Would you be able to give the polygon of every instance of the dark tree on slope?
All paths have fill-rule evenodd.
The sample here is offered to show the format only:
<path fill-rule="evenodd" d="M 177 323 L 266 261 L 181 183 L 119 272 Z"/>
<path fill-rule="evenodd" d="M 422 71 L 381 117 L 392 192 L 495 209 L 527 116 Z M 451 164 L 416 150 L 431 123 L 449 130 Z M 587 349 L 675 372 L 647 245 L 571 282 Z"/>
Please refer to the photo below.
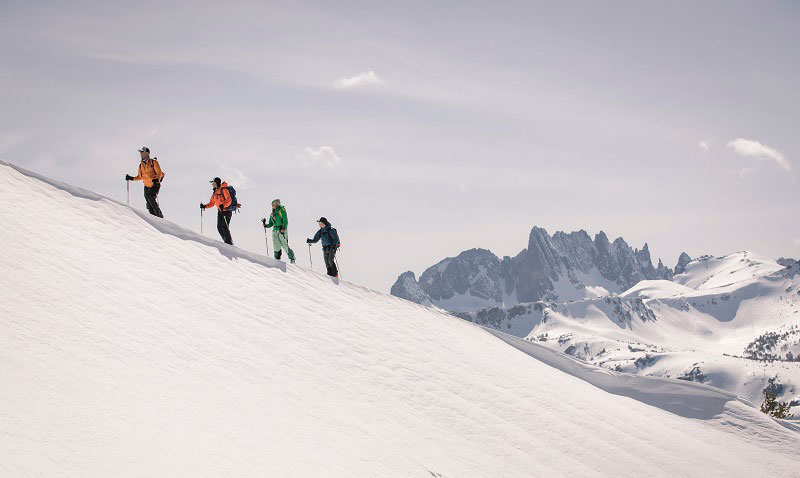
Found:
<path fill-rule="evenodd" d="M 790 405 L 785 402 L 778 402 L 776 394 L 767 388 L 763 390 L 764 400 L 760 408 L 762 412 L 771 416 L 782 419 L 791 419 L 794 415 L 789 413 Z"/>

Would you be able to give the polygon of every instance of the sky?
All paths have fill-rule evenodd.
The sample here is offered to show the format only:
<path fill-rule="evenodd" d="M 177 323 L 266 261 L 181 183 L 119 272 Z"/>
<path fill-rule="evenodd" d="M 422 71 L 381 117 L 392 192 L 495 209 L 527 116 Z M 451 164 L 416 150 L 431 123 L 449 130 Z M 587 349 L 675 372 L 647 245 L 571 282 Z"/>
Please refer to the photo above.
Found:
<path fill-rule="evenodd" d="M 319 216 L 327 216 L 342 236 L 341 277 L 385 292 L 404 270 L 421 271 L 440 260 L 476 246 L 512 257 L 526 247 L 530 229 L 605 231 L 611 239 L 621 236 L 635 248 L 647 242 L 654 257 L 673 267 L 680 253 L 721 255 L 745 249 L 775 258 L 800 256 L 800 224 L 797 220 L 800 112 L 800 2 L 697 2 L 436 2 L 108 1 L 40 2 L 0 0 L 0 159 L 122 201 L 126 200 L 125 174 L 136 174 L 140 146 L 149 146 L 167 174 L 159 197 L 166 219 L 199 231 L 199 203 L 210 200 L 209 180 L 218 175 L 236 187 L 242 210 L 232 221 L 233 242 L 246 249 L 266 252 L 261 222 L 273 198 L 281 198 L 289 215 L 289 238 L 301 265 L 310 265 L 304 238 L 313 236 Z M 131 205 L 145 208 L 141 183 L 131 183 Z M 204 215 L 204 233 L 216 235 L 214 214 Z M 312 249 L 315 270 L 324 271 L 319 245 Z"/>

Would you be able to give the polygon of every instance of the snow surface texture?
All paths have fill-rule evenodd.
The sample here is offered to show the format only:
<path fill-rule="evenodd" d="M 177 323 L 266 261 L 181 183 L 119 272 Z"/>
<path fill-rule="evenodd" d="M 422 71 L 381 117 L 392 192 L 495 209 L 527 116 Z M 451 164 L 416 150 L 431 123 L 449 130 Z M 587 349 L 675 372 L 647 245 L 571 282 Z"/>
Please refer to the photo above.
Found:
<path fill-rule="evenodd" d="M 730 394 L 700 384 L 636 377 L 600 369 L 533 343 L 483 329 L 449 315 L 228 246 L 100 196 L 1 163 L 0 192 L 8 203 L 25 207 L 2 209 L 0 320 L 0 476 L 252 476 L 333 477 L 692 476 L 715 477 L 797 476 L 800 432 L 792 423 L 773 420 Z"/>

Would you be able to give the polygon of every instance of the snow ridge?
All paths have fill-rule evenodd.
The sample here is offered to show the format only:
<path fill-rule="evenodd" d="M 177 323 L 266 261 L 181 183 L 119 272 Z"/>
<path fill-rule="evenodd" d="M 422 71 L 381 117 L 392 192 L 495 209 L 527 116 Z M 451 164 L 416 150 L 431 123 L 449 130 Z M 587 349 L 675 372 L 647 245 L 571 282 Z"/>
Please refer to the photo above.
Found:
<path fill-rule="evenodd" d="M 450 315 L 219 243 L 161 219 L 149 217 L 112 200 L 0 163 L 0 194 L 13 204 L 25 200 L 26 208 L 0 211 L 0 270 L 5 278 L 0 299 L 0 476 L 331 476 L 443 476 L 565 476 L 746 477 L 767 474 L 790 477 L 800 466 L 796 450 L 799 433 L 727 394 L 704 386 L 613 373 L 519 339 L 498 335 Z M 686 407 L 673 407 L 673 399 L 685 402 Z"/>

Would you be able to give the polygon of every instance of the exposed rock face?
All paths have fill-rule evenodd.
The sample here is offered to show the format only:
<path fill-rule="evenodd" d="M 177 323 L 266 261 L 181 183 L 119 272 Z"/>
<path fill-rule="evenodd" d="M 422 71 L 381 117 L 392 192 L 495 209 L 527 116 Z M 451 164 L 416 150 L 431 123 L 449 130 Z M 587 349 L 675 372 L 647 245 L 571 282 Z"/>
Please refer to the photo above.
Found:
<path fill-rule="evenodd" d="M 420 287 L 413 272 L 407 271 L 399 276 L 399 277 L 391 289 L 391 295 L 398 297 L 420 304 L 428 306 L 432 304 L 429 297 Z"/>
<path fill-rule="evenodd" d="M 528 247 L 513 258 L 506 256 L 502 260 L 486 249 L 473 249 L 442 261 L 426 270 L 417 283 L 412 272 L 403 273 L 392 288 L 391 294 L 421 303 L 431 303 L 452 310 L 461 311 L 498 305 L 507 307 L 522 303 L 550 300 L 581 298 L 603 291 L 610 293 L 622 292 L 644 279 L 659 279 L 672 280 L 675 273 L 660 261 L 654 268 L 647 243 L 641 250 L 631 248 L 621 237 L 611 242 L 602 231 L 593 239 L 583 230 L 571 233 L 557 232 L 551 237 L 543 228 L 535 227 L 530 232 Z M 677 265 L 685 270 L 685 266 L 691 259 L 684 252 Z M 459 303 L 461 297 L 470 299 Z"/>
<path fill-rule="evenodd" d="M 686 267 L 692 259 L 689 255 L 684 252 L 679 256 L 678 262 L 675 267 L 674 271 L 674 275 L 682 274 L 686 272 Z"/>
<path fill-rule="evenodd" d="M 501 285 L 500 262 L 496 255 L 485 249 L 473 249 L 463 252 L 454 258 L 448 258 L 429 268 L 420 276 L 419 285 L 434 302 L 452 298 L 467 293 L 478 298 L 498 302 L 502 302 L 503 297 Z"/>

